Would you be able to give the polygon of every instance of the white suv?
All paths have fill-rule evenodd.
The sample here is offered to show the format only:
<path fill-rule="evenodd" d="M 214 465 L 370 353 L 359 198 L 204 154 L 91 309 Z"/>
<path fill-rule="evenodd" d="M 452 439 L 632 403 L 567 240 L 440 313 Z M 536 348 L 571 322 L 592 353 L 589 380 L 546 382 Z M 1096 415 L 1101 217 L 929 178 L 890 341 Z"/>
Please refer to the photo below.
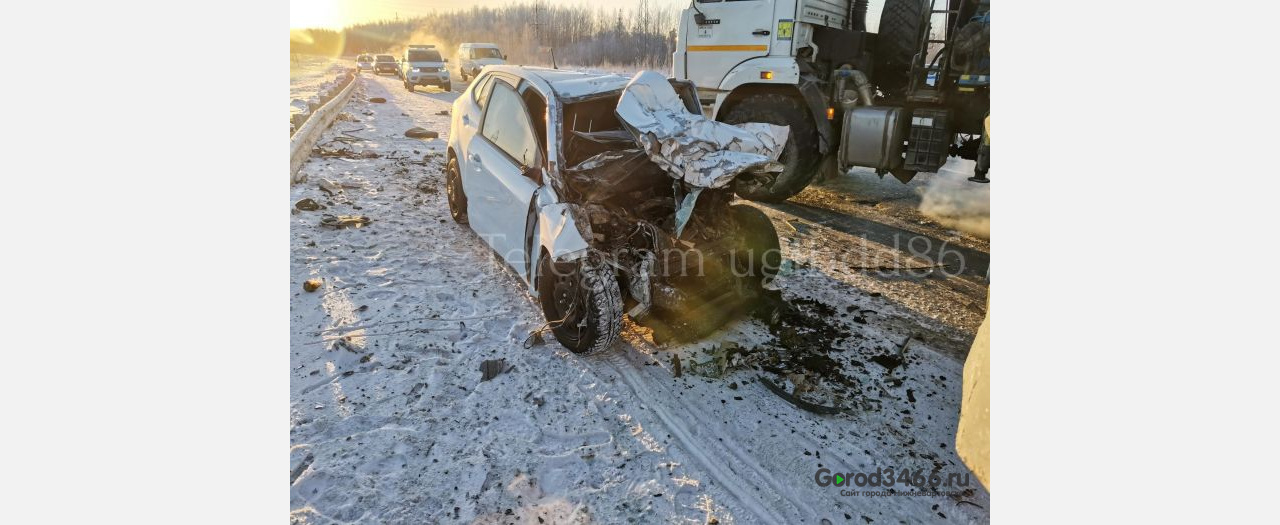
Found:
<path fill-rule="evenodd" d="M 419 85 L 426 85 L 435 86 L 447 91 L 451 91 L 451 83 L 449 73 L 445 65 L 448 59 L 444 59 L 433 45 L 420 46 L 412 45 L 405 50 L 403 59 L 400 63 L 401 69 L 400 74 L 406 90 L 413 92 L 415 87 Z"/>
<path fill-rule="evenodd" d="M 477 76 L 484 67 L 490 65 L 505 65 L 506 55 L 501 52 L 496 44 L 488 43 L 463 43 L 459 47 L 455 56 L 458 66 L 460 79 L 464 82 Z"/>
<path fill-rule="evenodd" d="M 781 262 L 777 236 L 768 217 L 750 205 L 732 204 L 731 180 L 741 170 L 732 170 L 707 188 L 672 175 L 640 147 L 632 122 L 621 119 L 620 103 L 656 94 L 685 119 L 702 119 L 692 83 L 669 81 L 659 73 L 643 72 L 634 79 L 539 68 L 489 66 L 454 102 L 447 152 L 446 187 L 451 214 L 458 223 L 467 224 L 521 277 L 541 304 L 550 329 L 558 341 L 574 353 L 603 350 L 618 339 L 623 313 L 655 330 L 655 337 L 684 336 L 701 337 L 764 295 L 761 288 L 776 272 Z"/>

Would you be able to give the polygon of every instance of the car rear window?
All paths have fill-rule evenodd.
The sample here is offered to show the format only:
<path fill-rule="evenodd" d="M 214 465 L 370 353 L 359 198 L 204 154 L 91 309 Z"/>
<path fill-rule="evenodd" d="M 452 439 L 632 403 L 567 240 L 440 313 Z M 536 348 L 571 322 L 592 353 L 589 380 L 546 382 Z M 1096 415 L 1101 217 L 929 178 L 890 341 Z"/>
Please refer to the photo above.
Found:
<path fill-rule="evenodd" d="M 395 58 L 390 55 L 378 55 L 377 57 L 377 61 L 380 62 L 394 62 Z"/>

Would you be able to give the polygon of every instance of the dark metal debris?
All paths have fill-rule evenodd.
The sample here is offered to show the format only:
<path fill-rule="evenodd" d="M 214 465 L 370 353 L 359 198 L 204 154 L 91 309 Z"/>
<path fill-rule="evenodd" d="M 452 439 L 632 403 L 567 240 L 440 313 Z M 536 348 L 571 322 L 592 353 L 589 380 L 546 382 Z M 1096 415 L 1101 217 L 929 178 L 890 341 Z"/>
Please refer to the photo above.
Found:
<path fill-rule="evenodd" d="M 494 360 L 486 360 L 481 363 L 480 368 L 482 375 L 481 381 L 488 381 L 499 375 L 508 371 L 513 367 L 507 365 L 506 360 L 501 358 Z"/>
<path fill-rule="evenodd" d="M 794 396 L 781 387 L 774 383 L 764 376 L 757 376 L 762 383 L 771 391 L 783 399 L 803 410 L 819 414 L 837 414 L 842 411 L 835 407 L 819 405 L 809 402 Z"/>

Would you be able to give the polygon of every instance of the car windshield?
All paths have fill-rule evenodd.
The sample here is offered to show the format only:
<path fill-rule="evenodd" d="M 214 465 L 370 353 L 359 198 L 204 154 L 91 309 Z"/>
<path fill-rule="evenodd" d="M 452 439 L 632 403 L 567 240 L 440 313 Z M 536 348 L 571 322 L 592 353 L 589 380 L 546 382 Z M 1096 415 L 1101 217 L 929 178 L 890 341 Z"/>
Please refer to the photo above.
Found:
<path fill-rule="evenodd" d="M 373 61 L 371 57 L 366 55 L 362 55 L 357 58 L 357 61 L 362 62 L 366 62 Z"/>
<path fill-rule="evenodd" d="M 376 61 L 379 62 L 394 62 L 394 58 L 390 55 L 378 55 Z"/>
<path fill-rule="evenodd" d="M 473 59 L 492 58 L 502 58 L 500 51 L 496 48 L 473 48 Z"/>
<path fill-rule="evenodd" d="M 438 51 L 431 49 L 412 49 L 408 51 L 408 60 L 411 62 L 441 62 L 442 58 Z"/>

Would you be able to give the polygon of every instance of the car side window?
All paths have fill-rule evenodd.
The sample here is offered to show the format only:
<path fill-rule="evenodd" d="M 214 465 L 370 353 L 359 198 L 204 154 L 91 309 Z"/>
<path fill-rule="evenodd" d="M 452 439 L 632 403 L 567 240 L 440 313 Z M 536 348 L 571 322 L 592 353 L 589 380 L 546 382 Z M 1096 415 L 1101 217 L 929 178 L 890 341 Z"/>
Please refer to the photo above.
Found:
<path fill-rule="evenodd" d="M 475 97 L 475 101 L 478 107 L 483 111 L 487 104 L 490 91 L 494 82 L 492 80 L 494 75 L 486 75 L 478 81 L 477 86 L 473 92 Z"/>
<path fill-rule="evenodd" d="M 481 133 L 510 156 L 523 167 L 535 167 L 542 163 L 537 139 L 529 115 L 514 88 L 504 81 L 494 79 L 491 96 L 482 124 Z"/>

